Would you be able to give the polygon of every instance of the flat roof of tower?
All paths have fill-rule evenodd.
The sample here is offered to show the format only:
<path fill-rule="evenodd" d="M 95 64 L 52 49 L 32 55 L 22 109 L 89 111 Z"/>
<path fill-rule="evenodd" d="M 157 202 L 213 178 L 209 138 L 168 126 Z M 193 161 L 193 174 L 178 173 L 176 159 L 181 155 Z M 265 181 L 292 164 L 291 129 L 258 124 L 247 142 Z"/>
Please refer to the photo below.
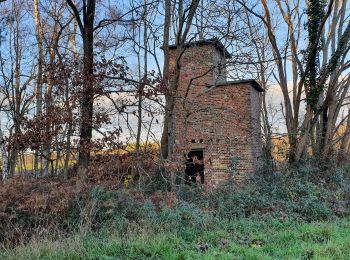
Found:
<path fill-rule="evenodd" d="M 226 86 L 239 84 L 244 83 L 250 83 L 258 92 L 262 92 L 265 91 L 255 79 L 247 79 L 243 80 L 237 80 L 231 81 L 217 82 L 215 85 L 216 86 Z M 209 87 L 214 86 L 214 85 L 210 85 L 206 86 Z"/>
<path fill-rule="evenodd" d="M 190 42 L 185 43 L 185 47 L 194 47 L 199 46 L 210 45 L 214 44 L 215 48 L 221 52 L 227 58 L 232 58 L 232 56 L 218 38 L 210 38 L 212 39 L 207 39 Z M 178 45 L 174 44 L 173 45 L 169 45 L 169 49 L 176 49 Z"/>

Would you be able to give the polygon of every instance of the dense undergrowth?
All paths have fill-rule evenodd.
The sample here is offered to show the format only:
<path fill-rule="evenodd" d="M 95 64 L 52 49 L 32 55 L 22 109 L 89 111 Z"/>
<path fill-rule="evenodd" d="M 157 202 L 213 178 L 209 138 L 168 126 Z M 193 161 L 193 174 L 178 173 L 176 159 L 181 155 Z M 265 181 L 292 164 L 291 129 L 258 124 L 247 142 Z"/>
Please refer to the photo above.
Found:
<path fill-rule="evenodd" d="M 1 184 L 0 195 L 9 199 L 1 202 L 0 240 L 3 249 L 0 258 L 18 258 L 22 256 L 56 258 L 63 255 L 67 258 L 93 258 L 98 256 L 140 259 L 147 257 L 173 259 L 206 257 L 210 259 L 216 256 L 231 258 L 235 257 L 270 257 L 274 258 L 289 257 L 302 257 L 306 258 L 350 255 L 350 238 L 348 217 L 350 212 L 350 170 L 346 167 L 324 170 L 309 164 L 297 169 L 286 170 L 282 173 L 267 174 L 261 173 L 255 175 L 243 184 L 237 185 L 232 178 L 210 193 L 198 186 L 192 187 L 182 184 L 179 178 L 177 187 L 171 189 L 166 175 L 156 171 L 147 178 L 130 184 L 127 188 L 113 184 L 113 180 L 109 178 L 107 182 L 93 181 L 88 187 L 77 188 L 74 179 L 69 181 L 55 180 L 28 180 L 8 182 Z M 18 191 L 14 197 L 9 187 Z M 20 182 L 22 193 L 17 189 Z"/>

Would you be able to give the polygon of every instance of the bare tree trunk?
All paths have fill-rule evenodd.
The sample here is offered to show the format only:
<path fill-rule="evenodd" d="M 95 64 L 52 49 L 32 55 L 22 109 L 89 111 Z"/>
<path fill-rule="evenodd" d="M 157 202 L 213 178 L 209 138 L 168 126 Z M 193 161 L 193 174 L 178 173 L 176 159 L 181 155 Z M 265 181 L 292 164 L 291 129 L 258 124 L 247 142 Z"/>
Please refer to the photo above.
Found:
<path fill-rule="evenodd" d="M 253 30 L 249 15 L 247 15 L 247 23 L 249 30 L 250 35 L 253 44 L 256 51 L 257 57 L 259 62 L 257 70 L 258 77 L 262 88 L 265 90 L 262 94 L 262 108 L 261 112 L 262 118 L 262 125 L 263 131 L 265 138 L 265 144 L 263 148 L 264 159 L 269 170 L 273 170 L 273 161 L 272 148 L 273 150 L 272 141 L 272 136 L 271 127 L 269 121 L 266 101 L 267 85 L 267 77 L 266 79 L 267 71 L 266 73 L 265 63 L 267 47 L 264 39 L 258 43 L 256 39 L 256 34 Z"/>
<path fill-rule="evenodd" d="M 69 164 L 71 156 L 71 137 L 73 133 L 73 129 L 72 118 L 73 118 L 72 111 L 69 101 L 69 84 L 68 79 L 66 76 L 65 85 L 66 89 L 65 90 L 65 96 L 66 106 L 68 110 L 69 116 L 67 135 L 66 144 L 67 142 L 66 149 L 66 153 L 64 159 L 64 167 L 63 174 L 65 179 L 69 178 L 68 177 L 69 168 Z M 71 42 L 73 49 L 73 56 L 74 62 L 78 62 L 78 55 L 76 45 L 77 20 L 75 16 L 74 19 L 73 32 L 71 38 Z"/>
<path fill-rule="evenodd" d="M 350 139 L 350 110 L 348 110 L 347 120 L 346 125 L 345 131 L 342 138 L 340 146 L 337 161 L 338 159 L 338 163 L 339 163 L 343 162 L 346 158 L 348 148 Z"/>
<path fill-rule="evenodd" d="M 288 133 L 290 148 L 290 160 L 294 160 L 295 147 L 296 141 L 296 131 L 295 127 L 293 111 L 291 101 L 289 95 L 288 86 L 283 64 L 282 62 L 283 60 L 282 56 L 278 47 L 275 35 L 273 31 L 273 26 L 271 21 L 270 12 L 268 8 L 267 2 L 266 0 L 262 0 L 262 4 L 264 9 L 265 15 L 266 28 L 268 32 L 268 36 L 272 46 L 273 54 L 277 67 L 279 77 L 280 85 L 283 95 L 284 100 L 286 123 Z"/>
<path fill-rule="evenodd" d="M 47 90 L 45 98 L 46 114 L 46 137 L 47 137 L 44 141 L 43 154 L 45 158 L 44 159 L 43 176 L 48 176 L 50 165 L 52 161 L 51 155 L 52 149 L 52 140 L 53 136 L 49 133 L 51 132 L 53 126 L 50 119 L 53 114 L 53 101 L 54 97 L 52 95 L 53 90 L 54 86 L 54 79 L 55 61 L 58 50 L 59 39 L 60 35 L 59 30 L 59 19 L 61 12 L 57 14 L 55 9 L 54 11 L 55 17 L 55 21 L 51 38 L 51 46 L 49 46 L 49 67 L 47 73 Z"/>
<path fill-rule="evenodd" d="M 66 1 L 71 8 L 77 21 L 82 36 L 84 56 L 83 60 L 84 62 L 84 80 L 81 101 L 81 124 L 80 129 L 79 152 L 78 165 L 79 171 L 86 170 L 90 162 L 90 157 L 92 133 L 93 106 L 94 96 L 94 65 L 93 60 L 94 38 L 94 30 L 95 8 L 96 0 L 83 1 L 83 22 L 81 20 L 79 12 L 76 6 L 71 0 Z"/>
<path fill-rule="evenodd" d="M 6 179 L 8 177 L 9 173 L 9 162 L 7 152 L 7 150 L 5 146 L 3 133 L 1 127 L 0 128 L 0 148 L 2 163 L 2 175 L 3 179 Z"/>
<path fill-rule="evenodd" d="M 169 79 L 169 49 L 170 33 L 171 11 L 171 1 L 169 0 L 165 0 L 165 15 L 163 33 L 163 52 L 164 56 L 163 77 L 163 83 L 167 90 Z M 167 109 L 167 105 L 165 106 L 164 125 L 164 126 L 161 139 L 161 154 L 163 158 L 167 158 L 168 156 L 168 149 L 169 137 L 168 135 L 169 131 L 168 127 L 169 117 L 169 110 Z M 165 99 L 166 105 L 169 101 L 167 99 L 168 94 L 165 95 Z"/>
<path fill-rule="evenodd" d="M 63 174 L 65 179 L 69 178 L 68 177 L 69 166 L 71 150 L 71 139 L 72 129 L 72 125 L 69 121 L 68 125 L 67 136 L 67 141 L 66 154 L 64 158 L 64 172 Z"/>
<path fill-rule="evenodd" d="M 71 120 L 72 120 L 72 113 L 69 101 L 69 84 L 66 76 L 66 86 L 65 93 L 66 109 L 68 109 L 69 117 L 68 121 L 67 130 L 66 137 L 67 135 L 66 144 L 66 153 L 64 159 L 64 164 L 63 175 L 66 180 L 68 177 L 69 165 L 71 149 L 71 136 L 73 132 L 73 128 Z"/>
<path fill-rule="evenodd" d="M 15 79 L 14 104 L 13 118 L 14 122 L 14 133 L 12 143 L 12 149 L 10 159 L 10 176 L 15 174 L 18 156 L 19 150 L 19 145 L 18 143 L 20 138 L 21 126 L 21 97 L 20 76 L 21 66 L 20 59 L 22 51 L 20 45 L 19 38 L 20 36 L 19 21 L 17 21 L 16 24 L 14 39 L 14 48 L 16 57 L 15 58 L 15 76 L 14 74 Z M 16 19 L 20 19 L 17 16 Z"/>
<path fill-rule="evenodd" d="M 39 0 L 34 0 L 34 14 L 36 30 L 36 36 L 38 48 L 38 72 L 37 76 L 36 93 L 36 115 L 39 119 L 40 118 L 42 114 L 42 105 L 43 101 L 42 94 L 42 87 L 43 61 L 43 33 L 42 28 L 40 24 L 40 19 Z M 40 175 L 38 171 L 39 153 L 39 152 L 41 148 L 35 150 L 34 168 L 34 172 L 35 176 Z"/>
<path fill-rule="evenodd" d="M 85 36 L 83 41 L 84 49 L 84 83 L 81 102 L 81 125 L 80 132 L 79 153 L 78 166 L 83 169 L 87 168 L 90 162 L 91 141 L 92 135 L 92 129 L 93 107 L 93 98 L 94 94 L 93 87 L 94 89 L 93 68 L 93 27 L 90 31 L 87 27 L 84 32 Z"/>
<path fill-rule="evenodd" d="M 144 60 L 144 65 L 143 76 L 141 80 L 142 83 L 140 85 L 138 91 L 138 123 L 136 141 L 136 151 L 137 155 L 139 155 L 140 149 L 141 136 L 142 126 L 142 110 L 143 94 L 145 81 L 147 80 L 147 68 L 148 63 L 147 59 L 148 49 L 148 37 L 147 32 L 148 28 L 147 21 L 147 0 L 144 0 L 144 9 L 143 30 L 143 37 L 144 55 L 143 62 Z"/>

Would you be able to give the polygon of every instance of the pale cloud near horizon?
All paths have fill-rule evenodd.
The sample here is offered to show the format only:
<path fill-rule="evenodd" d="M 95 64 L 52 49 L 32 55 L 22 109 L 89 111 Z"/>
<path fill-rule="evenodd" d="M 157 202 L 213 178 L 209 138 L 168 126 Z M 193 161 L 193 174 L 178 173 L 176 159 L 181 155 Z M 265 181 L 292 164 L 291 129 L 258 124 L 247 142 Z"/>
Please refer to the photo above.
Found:
<path fill-rule="evenodd" d="M 116 110 L 111 100 L 105 97 L 100 97 L 96 102 L 96 104 L 99 104 L 99 110 L 106 112 L 111 116 L 111 124 L 106 124 L 102 126 L 102 131 L 115 131 L 120 128 L 122 129 L 119 141 L 124 142 L 135 142 L 136 138 L 136 134 L 138 122 L 137 111 L 137 107 L 128 108 L 125 110 L 129 113 L 126 113 L 119 114 Z M 158 113 L 154 115 L 153 121 L 147 110 L 143 110 L 143 122 L 141 134 L 141 143 L 147 140 L 153 142 L 159 141 L 162 133 L 163 123 L 163 116 Z M 137 100 L 131 96 L 130 93 L 120 93 L 116 94 L 112 94 L 111 97 L 117 104 L 121 104 L 119 100 L 129 100 L 130 102 L 134 102 Z M 147 100 L 143 102 L 145 106 L 150 106 L 151 101 Z M 101 137 L 101 134 L 94 132 L 94 137 L 97 138 Z M 155 105 L 154 101 L 152 105 Z"/>
<path fill-rule="evenodd" d="M 284 103 L 284 100 L 281 88 L 277 83 L 269 85 L 266 94 L 266 102 L 268 107 L 269 119 L 272 126 L 272 130 L 274 134 L 283 134 L 287 133 L 284 116 L 283 117 L 282 107 Z M 293 86 L 292 80 L 287 82 L 288 86 L 290 101 L 292 102 L 293 98 L 292 94 Z M 303 113 L 305 106 L 305 102 L 302 102 L 300 112 L 299 118 L 301 121 L 305 113 Z M 304 92 L 301 97 L 303 98 L 305 97 Z M 284 106 L 283 109 L 284 111 Z"/>

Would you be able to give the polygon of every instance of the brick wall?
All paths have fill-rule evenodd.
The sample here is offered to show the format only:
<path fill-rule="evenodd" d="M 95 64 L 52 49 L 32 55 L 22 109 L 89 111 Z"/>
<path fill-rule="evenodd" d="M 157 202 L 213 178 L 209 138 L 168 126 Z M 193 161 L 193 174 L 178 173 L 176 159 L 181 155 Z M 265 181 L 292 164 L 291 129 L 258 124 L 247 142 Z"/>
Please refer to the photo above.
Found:
<path fill-rule="evenodd" d="M 175 139 L 174 154 L 179 160 L 183 160 L 183 154 L 188 153 L 191 149 L 198 148 L 203 149 L 205 164 L 205 175 L 206 185 L 215 186 L 221 181 L 227 179 L 230 174 L 239 180 L 248 174 L 253 172 L 258 168 L 261 154 L 260 107 L 260 96 L 252 81 L 225 82 L 225 77 L 221 75 L 217 81 L 217 70 L 213 67 L 224 57 L 218 57 L 222 52 L 216 48 L 215 43 L 199 46 L 191 46 L 187 48 L 180 61 L 181 67 L 179 89 L 175 107 Z M 171 69 L 174 68 L 176 51 L 172 48 L 170 58 Z M 240 161 L 235 170 L 230 167 L 232 159 Z M 191 83 L 191 79 L 200 76 Z"/>

